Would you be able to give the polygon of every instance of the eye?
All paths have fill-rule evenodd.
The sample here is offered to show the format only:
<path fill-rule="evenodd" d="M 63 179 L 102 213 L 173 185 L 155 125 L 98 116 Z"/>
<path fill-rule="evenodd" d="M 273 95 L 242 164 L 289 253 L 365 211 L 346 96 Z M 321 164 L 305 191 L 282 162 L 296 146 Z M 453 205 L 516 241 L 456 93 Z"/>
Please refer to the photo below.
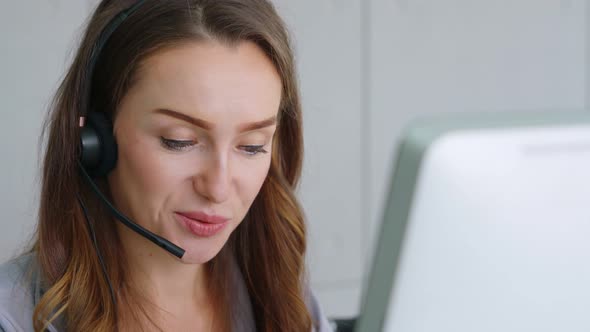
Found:
<path fill-rule="evenodd" d="M 169 150 L 178 151 L 182 151 L 196 144 L 196 142 L 192 140 L 178 140 L 168 139 L 164 137 L 160 137 L 160 140 L 163 147 Z"/>
<path fill-rule="evenodd" d="M 242 145 L 238 147 L 241 149 L 249 155 L 252 156 L 256 155 L 260 153 L 269 153 L 264 149 L 264 145 Z"/>

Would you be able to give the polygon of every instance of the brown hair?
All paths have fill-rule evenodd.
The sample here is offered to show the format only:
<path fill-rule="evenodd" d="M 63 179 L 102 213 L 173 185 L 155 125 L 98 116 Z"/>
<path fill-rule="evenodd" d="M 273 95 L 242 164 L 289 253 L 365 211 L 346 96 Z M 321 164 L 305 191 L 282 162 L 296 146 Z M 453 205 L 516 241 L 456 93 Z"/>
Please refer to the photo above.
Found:
<path fill-rule="evenodd" d="M 228 257 L 235 256 L 245 280 L 251 299 L 257 331 L 310 331 L 312 322 L 304 300 L 304 259 L 306 247 L 306 231 L 303 214 L 294 193 L 300 174 L 303 153 L 301 108 L 291 48 L 284 24 L 268 0 L 146 0 L 145 4 L 127 18 L 107 42 L 100 56 L 93 76 L 90 102 L 92 110 L 114 115 L 121 100 L 134 81 L 136 72 L 142 61 L 159 50 L 186 42 L 211 39 L 231 45 L 241 41 L 251 41 L 260 47 L 272 61 L 281 77 L 283 86 L 278 126 L 273 145 L 271 167 L 262 188 L 241 225 L 236 229 L 222 250 L 208 265 L 211 289 L 216 295 L 219 321 L 227 323 L 221 330 L 230 330 L 229 298 L 224 286 L 227 281 Z M 96 238 L 119 304 L 124 305 L 139 325 L 147 318 L 139 303 L 140 296 L 127 277 L 126 266 L 112 216 L 106 211 L 83 183 L 78 174 L 80 100 L 85 92 L 85 83 L 88 78 L 88 64 L 93 47 L 106 24 L 120 11 L 132 5 L 135 1 L 103 0 L 94 12 L 73 62 L 55 95 L 45 128 L 47 143 L 44 157 L 38 228 L 34 247 L 46 290 L 35 309 L 33 319 L 35 331 L 42 331 L 55 318 L 60 317 L 69 331 L 112 331 L 118 329 L 117 310 L 111 300 L 109 287 L 105 279 L 80 207 L 77 202 L 77 194 L 86 202 L 96 233 Z M 108 194 L 108 187 L 103 178 L 98 185 Z"/>

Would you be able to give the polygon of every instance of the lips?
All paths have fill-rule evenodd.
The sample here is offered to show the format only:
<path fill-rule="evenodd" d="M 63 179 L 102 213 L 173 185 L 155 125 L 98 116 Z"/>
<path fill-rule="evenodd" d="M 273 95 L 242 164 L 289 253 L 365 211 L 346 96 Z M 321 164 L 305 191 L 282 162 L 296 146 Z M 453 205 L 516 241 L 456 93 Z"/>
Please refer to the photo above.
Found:
<path fill-rule="evenodd" d="M 175 217 L 185 228 L 189 232 L 198 237 L 211 237 L 220 232 L 228 222 L 229 219 L 224 217 L 214 215 L 210 215 L 200 212 L 175 212 Z"/>
<path fill-rule="evenodd" d="M 178 214 L 182 216 L 199 222 L 211 224 L 218 224 L 223 223 L 229 220 L 229 219 L 221 216 L 215 215 L 209 215 L 205 213 L 196 211 L 198 212 L 175 212 Z"/>

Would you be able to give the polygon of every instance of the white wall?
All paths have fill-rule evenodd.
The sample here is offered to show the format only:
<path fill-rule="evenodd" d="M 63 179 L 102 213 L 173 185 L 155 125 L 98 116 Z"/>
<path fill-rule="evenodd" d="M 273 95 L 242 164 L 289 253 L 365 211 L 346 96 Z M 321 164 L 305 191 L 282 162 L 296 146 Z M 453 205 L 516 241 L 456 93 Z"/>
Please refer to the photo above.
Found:
<path fill-rule="evenodd" d="M 370 255 L 395 144 L 401 128 L 414 116 L 438 112 L 562 108 L 582 108 L 590 100 L 586 82 L 590 74 L 588 67 L 587 22 L 588 4 L 584 0 L 309 0 L 274 0 L 294 35 L 303 99 L 307 151 L 300 195 L 309 219 L 310 237 L 309 267 L 313 286 L 326 312 L 332 317 L 357 314 L 363 274 Z M 92 1 L 66 0 L 0 2 L 0 55 L 0 106 L 5 120 L 0 122 L 1 177 L 0 260 L 8 258 L 21 247 L 32 227 L 36 214 L 38 132 L 49 98 L 62 74 Z"/>
<path fill-rule="evenodd" d="M 50 0 L 46 1 L 4 1 L 0 3 L 0 95 L 0 108 L 3 118 L 0 122 L 0 153 L 2 153 L 0 199 L 0 262 L 19 253 L 33 228 L 36 218 L 38 183 L 39 134 L 46 108 L 68 61 L 70 53 L 87 10 L 87 4 L 79 1 L 66 1 Z"/>

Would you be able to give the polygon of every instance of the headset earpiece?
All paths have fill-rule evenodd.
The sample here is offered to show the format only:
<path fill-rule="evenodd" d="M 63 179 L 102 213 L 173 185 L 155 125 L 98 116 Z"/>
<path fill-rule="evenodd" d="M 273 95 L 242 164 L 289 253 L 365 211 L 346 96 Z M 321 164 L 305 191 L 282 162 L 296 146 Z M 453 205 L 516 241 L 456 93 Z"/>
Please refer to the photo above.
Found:
<path fill-rule="evenodd" d="M 89 112 L 86 118 L 86 123 L 82 130 L 80 138 L 81 152 L 81 156 L 80 161 L 90 176 L 95 177 L 104 177 L 115 167 L 117 159 L 117 146 L 115 138 L 113 134 L 113 127 L 112 122 L 104 113 L 94 112 Z"/>

